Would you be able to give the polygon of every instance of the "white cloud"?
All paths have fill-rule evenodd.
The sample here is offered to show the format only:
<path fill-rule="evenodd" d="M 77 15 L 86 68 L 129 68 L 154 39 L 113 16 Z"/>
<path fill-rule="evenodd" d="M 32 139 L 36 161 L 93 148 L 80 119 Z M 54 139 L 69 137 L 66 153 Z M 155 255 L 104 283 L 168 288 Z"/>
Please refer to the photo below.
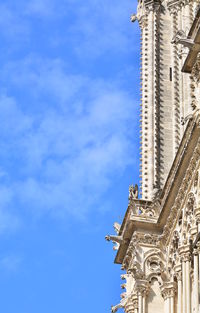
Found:
<path fill-rule="evenodd" d="M 134 143 L 132 134 L 135 124 L 134 116 L 136 108 L 134 100 L 113 81 L 107 83 L 78 75 L 71 75 L 61 63 L 57 61 L 49 61 L 38 69 L 33 60 L 9 66 L 4 71 L 5 79 L 12 73 L 12 85 L 22 89 L 26 86 L 30 93 L 34 90 L 35 95 L 30 106 L 25 107 L 8 97 L 2 96 L 0 103 L 0 114 L 3 114 L 5 126 L 9 124 L 9 120 L 13 119 L 14 133 L 9 131 L 6 139 L 0 135 L 0 140 L 3 140 L 5 147 L 9 151 L 11 144 L 14 151 L 13 157 L 19 161 L 17 175 L 10 171 L 11 188 L 15 199 L 36 216 L 47 213 L 56 216 L 67 216 L 71 214 L 79 218 L 85 218 L 90 211 L 99 206 L 100 198 L 109 188 L 114 177 L 120 176 L 128 166 L 134 163 Z"/>
<path fill-rule="evenodd" d="M 133 51 L 137 45 L 137 40 L 134 44 L 134 40 L 136 32 L 136 28 L 133 28 L 129 18 L 135 6 L 132 1 L 126 1 L 122 6 L 120 1 L 116 0 L 114 4 L 108 0 L 91 0 L 86 2 L 78 1 L 77 10 L 72 9 L 76 13 L 73 21 L 67 33 L 68 37 L 72 39 L 73 47 L 80 58 L 88 56 L 88 58 L 98 57 L 110 51 L 114 54 L 115 49 L 119 54 L 119 51 L 125 53 L 130 50 Z M 130 33 L 129 31 L 132 26 L 132 36 L 130 38 Z"/>

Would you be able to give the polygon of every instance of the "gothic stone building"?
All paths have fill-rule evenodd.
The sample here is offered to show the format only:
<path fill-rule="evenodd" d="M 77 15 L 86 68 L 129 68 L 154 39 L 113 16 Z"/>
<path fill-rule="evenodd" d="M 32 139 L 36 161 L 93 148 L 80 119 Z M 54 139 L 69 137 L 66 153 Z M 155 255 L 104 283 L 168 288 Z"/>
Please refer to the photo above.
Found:
<path fill-rule="evenodd" d="M 120 264 L 125 273 L 121 278 L 125 281 L 121 286 L 125 291 L 122 295 L 118 305 L 112 307 L 112 312 L 116 312 L 121 307 L 127 313 L 200 313 L 200 307 L 200 17 L 199 0 L 139 0 L 137 14 L 131 16 L 131 21 L 138 21 L 141 31 L 141 183 L 141 197 L 138 197 L 138 185 L 129 187 L 129 203 L 122 224 L 114 223 L 117 234 L 113 236 L 106 236 L 107 240 L 113 241 L 116 254 L 115 263 Z"/>

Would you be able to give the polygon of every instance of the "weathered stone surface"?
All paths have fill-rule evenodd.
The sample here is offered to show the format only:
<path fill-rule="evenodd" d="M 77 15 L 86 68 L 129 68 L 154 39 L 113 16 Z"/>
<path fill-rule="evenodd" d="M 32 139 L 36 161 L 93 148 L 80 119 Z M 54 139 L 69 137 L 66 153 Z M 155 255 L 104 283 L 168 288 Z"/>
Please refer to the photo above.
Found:
<path fill-rule="evenodd" d="M 121 295 L 122 299 L 118 305 L 112 307 L 112 312 L 116 312 L 120 308 L 129 313 L 200 313 L 200 307 L 200 196 L 200 16 L 199 1 L 181 0 L 158 1 L 154 0 L 140 0 L 138 6 L 138 13 L 132 16 L 131 21 L 138 20 L 141 28 L 141 65 L 142 96 L 141 111 L 141 175 L 142 199 L 138 194 L 138 185 L 130 186 L 129 193 L 129 204 L 122 225 L 115 223 L 116 236 L 106 236 L 106 240 L 112 240 L 115 244 L 114 249 L 118 251 L 114 263 L 119 263 L 126 272 L 121 278 L 126 281 L 121 285 L 125 292 Z"/>

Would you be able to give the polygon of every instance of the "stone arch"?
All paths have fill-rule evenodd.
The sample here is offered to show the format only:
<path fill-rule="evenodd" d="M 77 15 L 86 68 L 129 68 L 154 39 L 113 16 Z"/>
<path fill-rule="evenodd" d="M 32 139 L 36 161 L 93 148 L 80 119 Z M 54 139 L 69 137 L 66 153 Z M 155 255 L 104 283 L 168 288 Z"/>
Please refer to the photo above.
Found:
<path fill-rule="evenodd" d="M 153 274 L 149 275 L 149 291 L 147 295 L 146 302 L 146 313 L 156 313 L 154 312 L 164 313 L 164 300 L 162 296 L 161 291 L 162 280 L 160 276 L 152 273 Z"/>

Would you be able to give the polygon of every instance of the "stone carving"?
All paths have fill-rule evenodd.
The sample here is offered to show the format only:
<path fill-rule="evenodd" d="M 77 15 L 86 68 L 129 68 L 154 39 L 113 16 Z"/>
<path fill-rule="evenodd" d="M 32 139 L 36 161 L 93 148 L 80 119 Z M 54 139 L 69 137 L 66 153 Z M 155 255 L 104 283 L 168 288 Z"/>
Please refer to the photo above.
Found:
<path fill-rule="evenodd" d="M 173 38 L 171 42 L 171 43 L 180 44 L 184 46 L 185 47 L 190 48 L 192 47 L 194 43 L 193 40 L 187 38 L 186 33 L 182 30 L 178 30 L 174 37 Z"/>
<path fill-rule="evenodd" d="M 126 296 L 121 300 L 119 304 L 111 307 L 111 312 L 114 313 L 118 311 L 118 309 L 123 308 L 124 308 L 128 301 L 131 297 L 131 295 L 128 295 Z"/>
<path fill-rule="evenodd" d="M 138 199 L 138 186 L 136 183 L 135 186 L 131 185 L 129 187 L 129 201 L 131 201 L 135 199 Z"/>
<path fill-rule="evenodd" d="M 192 76 L 194 80 L 195 83 L 199 84 L 200 82 L 200 52 L 197 57 L 197 59 L 193 68 L 192 72 Z"/>
<path fill-rule="evenodd" d="M 117 251 L 115 262 L 121 265 L 121 269 L 126 272 L 120 278 L 127 280 L 120 287 L 125 290 L 118 305 L 112 307 L 112 312 L 116 312 L 121 307 L 127 313 L 151 311 L 154 299 L 158 306 L 158 312 L 199 312 L 199 273 L 200 243 L 199 231 L 200 223 L 200 180 L 199 176 L 200 168 L 200 54 L 196 35 L 200 29 L 200 10 L 194 20 L 194 13 L 198 2 L 186 0 L 169 0 L 165 1 L 153 0 L 139 0 L 137 13 L 131 16 L 132 22 L 138 20 L 141 30 L 141 167 L 141 198 L 139 198 L 139 189 L 137 185 L 129 187 L 129 204 L 121 226 L 116 222 L 114 226 L 117 236 L 107 236 L 106 239 L 114 242 Z M 183 115 L 183 125 L 187 122 L 187 127 L 181 126 L 181 115 Z M 183 73 L 182 70 L 191 74 Z"/>
<path fill-rule="evenodd" d="M 120 245 L 123 241 L 123 240 L 122 236 L 118 236 L 108 235 L 105 237 L 106 241 L 112 241 L 115 245 L 113 246 L 113 250 L 118 250 Z"/>

